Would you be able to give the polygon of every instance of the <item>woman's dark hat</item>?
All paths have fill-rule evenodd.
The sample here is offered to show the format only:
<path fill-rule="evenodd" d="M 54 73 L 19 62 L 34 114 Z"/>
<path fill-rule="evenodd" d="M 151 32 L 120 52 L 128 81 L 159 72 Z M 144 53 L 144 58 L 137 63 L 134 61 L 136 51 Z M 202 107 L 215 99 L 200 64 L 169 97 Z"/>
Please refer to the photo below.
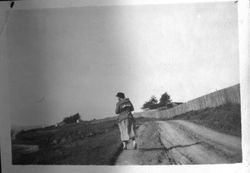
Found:
<path fill-rule="evenodd" d="M 123 98 L 125 98 L 125 94 L 121 92 L 118 92 L 116 95 L 116 97 Z"/>

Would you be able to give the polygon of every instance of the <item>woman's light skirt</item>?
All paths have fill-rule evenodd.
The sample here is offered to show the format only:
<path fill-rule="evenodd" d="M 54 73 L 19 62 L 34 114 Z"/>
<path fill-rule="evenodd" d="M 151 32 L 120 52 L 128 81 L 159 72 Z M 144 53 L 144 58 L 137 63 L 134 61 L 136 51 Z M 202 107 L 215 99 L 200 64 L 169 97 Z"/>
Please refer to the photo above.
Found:
<path fill-rule="evenodd" d="M 134 140 L 135 138 L 135 123 L 134 119 L 128 118 L 126 119 L 125 119 L 119 122 L 118 124 L 120 132 L 121 140 L 121 141 L 125 142 L 123 141 L 127 141 L 131 139 Z"/>

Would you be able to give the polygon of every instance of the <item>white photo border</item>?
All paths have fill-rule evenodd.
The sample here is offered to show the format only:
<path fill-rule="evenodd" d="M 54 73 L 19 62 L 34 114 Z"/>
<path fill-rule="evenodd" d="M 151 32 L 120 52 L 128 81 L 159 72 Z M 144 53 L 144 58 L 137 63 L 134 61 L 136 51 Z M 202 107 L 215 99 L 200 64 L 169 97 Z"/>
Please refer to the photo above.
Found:
<path fill-rule="evenodd" d="M 1 100 L 0 104 L 1 124 L 1 147 L 2 169 L 3 173 L 60 173 L 65 173 L 72 172 L 70 173 L 89 172 L 117 172 L 121 173 L 126 172 L 134 172 L 138 173 L 153 172 L 178 172 L 193 173 L 204 172 L 209 173 L 222 172 L 233 173 L 250 172 L 250 147 L 249 143 L 250 135 L 250 93 L 249 95 L 250 87 L 250 69 L 249 46 L 250 48 L 249 39 L 249 0 L 240 0 L 237 2 L 238 6 L 238 16 L 239 38 L 239 47 L 240 69 L 241 105 L 242 127 L 242 140 L 243 162 L 238 164 L 199 165 L 178 165 L 168 166 L 170 165 L 162 166 L 64 166 L 24 166 L 12 165 L 11 152 L 10 123 L 9 109 L 8 92 L 8 59 L 0 59 L 0 91 Z M 57 8 L 63 8 L 79 6 L 89 6 L 130 5 L 160 4 L 179 3 L 189 3 L 220 2 L 227 2 L 230 0 L 160 0 L 86 0 L 82 1 L 76 0 L 50 0 L 49 2 L 45 0 L 29 0 L 25 1 L 19 1 L 15 4 L 17 9 Z M 0 2 L 0 6 L 2 5 L 7 6 L 6 2 Z M 8 10 L 7 7 L 3 10 Z"/>

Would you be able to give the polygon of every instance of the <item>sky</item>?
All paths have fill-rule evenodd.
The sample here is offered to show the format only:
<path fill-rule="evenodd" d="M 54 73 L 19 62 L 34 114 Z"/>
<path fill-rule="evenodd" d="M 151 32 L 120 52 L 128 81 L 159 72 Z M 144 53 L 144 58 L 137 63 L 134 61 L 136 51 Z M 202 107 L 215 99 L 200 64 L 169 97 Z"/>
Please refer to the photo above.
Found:
<path fill-rule="evenodd" d="M 120 6 L 92 6 L 84 7 L 29 9 L 19 9 L 12 12 L 7 29 L 7 54 L 9 61 L 9 75 L 10 109 L 12 124 L 25 125 L 38 125 L 53 124 L 60 121 L 65 117 L 79 112 L 83 120 L 96 119 L 115 116 L 114 110 L 117 100 L 115 96 L 118 91 L 124 92 L 126 96 L 130 98 L 135 107 L 135 111 L 141 111 L 141 106 L 154 95 L 159 99 L 162 93 L 167 92 L 173 101 L 184 102 L 229 86 L 239 83 L 239 68 L 237 14 L 237 6 L 232 2 L 208 3 Z"/>

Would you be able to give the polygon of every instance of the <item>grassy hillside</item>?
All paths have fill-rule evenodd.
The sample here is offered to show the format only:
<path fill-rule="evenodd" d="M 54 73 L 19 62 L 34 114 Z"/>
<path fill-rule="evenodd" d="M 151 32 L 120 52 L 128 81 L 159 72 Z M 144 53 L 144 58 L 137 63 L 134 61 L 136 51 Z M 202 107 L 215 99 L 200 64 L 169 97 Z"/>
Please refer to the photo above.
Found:
<path fill-rule="evenodd" d="M 87 165 L 91 164 L 95 165 L 112 164 L 112 159 L 116 154 L 119 150 L 121 146 L 119 135 L 119 131 L 117 125 L 115 121 L 109 121 L 109 122 L 93 124 L 85 122 L 83 123 L 67 125 L 62 127 L 56 128 L 35 129 L 21 132 L 16 136 L 16 140 L 12 141 L 13 146 L 17 144 L 34 145 L 38 145 L 40 149 L 38 152 L 30 153 L 20 153 L 13 147 L 13 164 L 40 164 L 47 165 L 60 164 Z"/>
<path fill-rule="evenodd" d="M 60 127 L 56 128 L 57 127 L 43 128 L 37 129 L 20 132 L 12 143 L 12 148 L 13 164 L 24 165 L 38 165 L 36 164 L 45 165 L 106 165 L 112 165 L 122 149 L 120 138 L 120 133 L 115 119 L 110 121 L 98 122 L 95 121 L 91 122 L 84 122 L 77 124 L 73 124 Z M 15 148 L 15 145 L 38 145 L 40 149 L 36 152 L 30 153 L 24 153 Z M 144 118 L 140 118 L 136 120 L 137 126 L 146 120 Z"/>
<path fill-rule="evenodd" d="M 202 110 L 197 111 L 193 111 L 183 114 L 176 116 L 171 119 L 178 119 L 187 120 L 204 126 L 224 133 L 236 136 L 241 136 L 241 116 L 240 105 L 238 104 L 227 104 L 214 108 L 209 108 Z"/>

